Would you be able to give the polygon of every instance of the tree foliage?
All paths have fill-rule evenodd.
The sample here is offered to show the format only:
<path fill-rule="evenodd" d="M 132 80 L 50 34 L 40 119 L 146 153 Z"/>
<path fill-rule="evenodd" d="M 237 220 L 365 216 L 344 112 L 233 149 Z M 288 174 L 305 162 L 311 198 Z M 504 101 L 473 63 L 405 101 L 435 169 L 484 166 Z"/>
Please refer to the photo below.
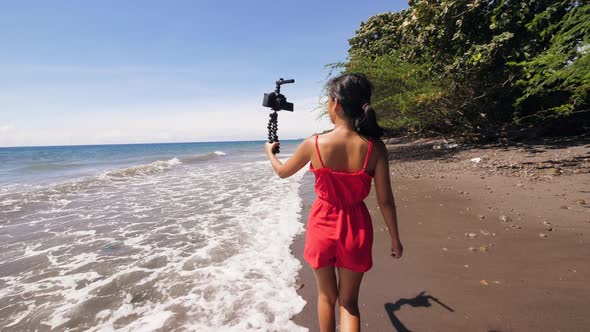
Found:
<path fill-rule="evenodd" d="M 380 117 L 386 127 L 411 131 L 463 132 L 468 131 L 490 138 L 497 137 L 498 130 L 539 125 L 560 117 L 565 117 L 585 112 L 590 103 L 588 92 L 590 80 L 590 5 L 586 2 L 569 0 L 410 0 L 408 9 L 376 15 L 361 24 L 354 37 L 349 40 L 350 47 L 348 61 L 340 66 L 344 72 L 361 71 L 366 73 L 376 86 L 374 103 L 381 112 Z"/>

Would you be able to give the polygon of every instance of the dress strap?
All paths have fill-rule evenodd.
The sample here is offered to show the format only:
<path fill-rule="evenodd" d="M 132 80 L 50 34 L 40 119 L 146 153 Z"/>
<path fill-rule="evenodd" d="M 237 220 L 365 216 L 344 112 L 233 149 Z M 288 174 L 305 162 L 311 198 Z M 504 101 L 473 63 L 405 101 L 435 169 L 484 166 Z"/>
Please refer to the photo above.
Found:
<path fill-rule="evenodd" d="M 369 139 L 369 145 L 362 170 L 364 171 L 366 168 L 369 160 L 373 145 L 373 143 L 371 139 Z"/>
<path fill-rule="evenodd" d="M 324 168 L 325 167 L 322 160 L 318 146 L 318 135 L 316 135 L 315 140 L 315 144 L 317 155 L 321 164 L 322 168 Z"/>

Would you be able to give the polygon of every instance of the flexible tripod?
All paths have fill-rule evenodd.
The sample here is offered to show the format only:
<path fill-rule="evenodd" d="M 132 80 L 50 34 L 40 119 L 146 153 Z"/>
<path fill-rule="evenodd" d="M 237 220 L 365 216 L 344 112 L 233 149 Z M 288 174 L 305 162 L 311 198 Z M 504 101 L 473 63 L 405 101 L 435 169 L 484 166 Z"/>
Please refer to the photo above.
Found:
<path fill-rule="evenodd" d="M 277 131 L 278 131 L 278 115 L 277 110 L 273 110 L 273 112 L 269 114 L 269 120 L 267 128 L 268 128 L 268 137 L 269 143 L 278 142 L 279 142 Z M 273 152 L 275 154 L 281 153 L 280 152 L 280 146 L 277 146 Z"/>
<path fill-rule="evenodd" d="M 288 102 L 285 96 L 280 93 L 280 88 L 282 84 L 294 83 L 296 81 L 294 79 L 290 79 L 286 80 L 281 77 L 276 83 L 276 88 L 274 92 L 264 94 L 263 102 L 263 106 L 268 107 L 272 109 L 272 113 L 269 114 L 269 121 L 267 126 L 268 132 L 268 142 L 270 143 L 279 142 L 277 131 L 278 131 L 278 111 L 282 110 L 293 111 L 293 104 Z M 280 148 L 278 145 L 273 152 L 275 154 L 280 153 Z"/>

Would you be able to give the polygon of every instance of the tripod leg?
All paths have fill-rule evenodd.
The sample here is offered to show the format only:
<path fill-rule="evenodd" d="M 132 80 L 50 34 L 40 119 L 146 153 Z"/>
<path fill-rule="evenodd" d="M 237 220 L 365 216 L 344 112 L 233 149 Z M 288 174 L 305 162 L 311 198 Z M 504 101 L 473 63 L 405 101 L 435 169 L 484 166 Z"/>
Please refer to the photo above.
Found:
<path fill-rule="evenodd" d="M 269 122 L 267 127 L 268 129 L 268 135 L 269 143 L 275 142 L 279 142 L 278 137 L 277 130 L 278 132 L 278 113 L 275 111 L 269 115 Z M 280 152 L 280 148 L 278 145 L 277 148 L 272 152 L 276 154 Z"/>

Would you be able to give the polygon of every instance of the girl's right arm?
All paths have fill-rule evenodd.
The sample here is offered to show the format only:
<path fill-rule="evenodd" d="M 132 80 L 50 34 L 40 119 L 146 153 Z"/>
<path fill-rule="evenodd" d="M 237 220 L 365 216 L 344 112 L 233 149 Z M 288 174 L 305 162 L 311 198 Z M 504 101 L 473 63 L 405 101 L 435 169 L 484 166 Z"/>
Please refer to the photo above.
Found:
<path fill-rule="evenodd" d="M 395 202 L 390 181 L 389 161 L 387 148 L 383 142 L 380 139 L 376 141 L 375 145 L 377 152 L 377 162 L 374 175 L 375 187 L 378 204 L 383 216 L 384 221 L 388 229 L 391 239 L 391 255 L 396 258 L 400 258 L 404 250 L 399 237 L 397 217 Z"/>

